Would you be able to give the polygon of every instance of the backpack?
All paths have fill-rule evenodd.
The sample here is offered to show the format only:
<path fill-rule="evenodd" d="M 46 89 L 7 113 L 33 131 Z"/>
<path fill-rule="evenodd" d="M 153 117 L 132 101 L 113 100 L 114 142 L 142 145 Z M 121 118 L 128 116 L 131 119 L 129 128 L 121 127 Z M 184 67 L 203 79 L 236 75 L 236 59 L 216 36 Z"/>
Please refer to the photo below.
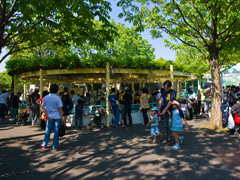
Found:
<path fill-rule="evenodd" d="M 70 110 L 70 112 L 73 108 L 73 103 L 71 99 L 70 98 L 68 105 L 67 106 L 67 110 Z"/>

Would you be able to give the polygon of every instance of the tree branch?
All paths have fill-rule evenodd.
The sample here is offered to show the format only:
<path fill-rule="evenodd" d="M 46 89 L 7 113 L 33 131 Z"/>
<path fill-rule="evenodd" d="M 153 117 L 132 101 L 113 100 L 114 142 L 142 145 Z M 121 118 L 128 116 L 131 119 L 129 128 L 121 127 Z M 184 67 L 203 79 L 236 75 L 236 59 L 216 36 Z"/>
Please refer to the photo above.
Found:
<path fill-rule="evenodd" d="M 183 18 L 183 20 L 187 26 L 194 30 L 201 38 L 204 42 L 206 45 L 207 46 L 208 46 L 207 42 L 206 42 L 204 37 L 202 36 L 205 36 L 201 34 L 200 31 L 195 28 L 188 23 L 186 19 L 184 14 L 183 13 L 183 12 L 175 1 L 176 0 L 173 0 L 173 2 L 177 8 L 180 13 L 182 18 Z"/>
<path fill-rule="evenodd" d="M 174 36 L 176 38 L 183 43 L 191 47 L 196 48 L 207 60 L 208 58 L 208 56 L 198 47 L 194 45 L 188 43 L 180 38 L 175 34 L 173 33 L 165 27 L 160 27 L 160 29 L 162 29 L 167 33 L 170 35 Z"/>
<path fill-rule="evenodd" d="M 207 24 L 207 23 L 204 18 L 203 16 L 195 5 L 189 0 L 188 0 L 190 5 L 192 5 L 192 6 L 196 11 L 202 20 L 207 29 L 211 31 L 211 29 Z M 195 18 L 196 20 L 196 17 Z"/>
<path fill-rule="evenodd" d="M 238 19 L 235 19 L 230 25 L 230 26 L 220 33 L 219 32 L 218 36 L 221 36 L 231 28 L 234 24 L 234 22 L 235 24 Z"/>

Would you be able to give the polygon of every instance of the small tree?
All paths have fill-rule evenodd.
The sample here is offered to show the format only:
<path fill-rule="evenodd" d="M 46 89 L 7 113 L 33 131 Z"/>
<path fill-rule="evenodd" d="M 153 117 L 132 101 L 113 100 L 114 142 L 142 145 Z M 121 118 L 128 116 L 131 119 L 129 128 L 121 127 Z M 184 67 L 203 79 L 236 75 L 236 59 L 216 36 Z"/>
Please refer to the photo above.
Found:
<path fill-rule="evenodd" d="M 126 16 L 126 20 L 131 21 L 141 32 L 146 28 L 152 28 L 151 33 L 153 37 L 158 38 L 162 37 L 162 32 L 169 34 L 172 41 L 167 41 L 168 45 L 172 47 L 176 44 L 180 42 L 198 50 L 202 55 L 209 62 L 212 76 L 212 89 L 213 93 L 212 102 L 211 117 L 209 123 L 209 129 L 218 129 L 222 128 L 222 117 L 220 109 L 222 96 L 220 74 L 220 58 L 221 52 L 225 52 L 232 53 L 234 48 L 237 52 L 240 48 L 239 39 L 240 34 L 239 23 L 239 13 L 240 1 L 234 0 L 229 1 L 223 0 L 161 0 L 155 1 L 157 0 L 120 0 L 117 5 L 123 7 L 123 13 L 120 14 L 120 17 Z M 140 4 L 135 3 L 140 1 Z"/>

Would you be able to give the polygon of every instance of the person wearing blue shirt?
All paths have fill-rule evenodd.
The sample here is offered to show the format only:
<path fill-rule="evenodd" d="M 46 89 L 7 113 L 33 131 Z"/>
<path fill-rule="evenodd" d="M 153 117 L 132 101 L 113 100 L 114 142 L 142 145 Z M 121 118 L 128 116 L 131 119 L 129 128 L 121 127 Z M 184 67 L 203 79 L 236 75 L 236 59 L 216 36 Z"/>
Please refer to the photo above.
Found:
<path fill-rule="evenodd" d="M 114 116 L 113 120 L 114 118 L 113 123 L 113 127 L 117 127 L 119 125 L 120 113 L 120 108 L 119 99 L 117 95 L 115 95 L 115 88 L 112 88 L 111 90 L 111 94 L 109 95 L 108 100 L 110 104 L 110 108 L 112 111 Z"/>
<path fill-rule="evenodd" d="M 7 107 L 7 101 L 6 101 L 8 97 L 9 94 L 14 92 L 12 91 L 7 92 L 6 90 L 3 90 L 1 95 L 0 96 L 0 118 L 4 118 L 6 109 Z"/>
<path fill-rule="evenodd" d="M 62 108 L 63 107 L 61 99 L 57 94 L 59 88 L 57 84 L 52 84 L 50 88 L 50 94 L 44 97 L 42 105 L 43 105 L 43 109 L 48 119 L 47 120 L 47 130 L 42 143 L 40 146 L 43 149 L 45 149 L 48 143 L 50 136 L 51 133 L 54 129 L 54 134 L 52 146 L 53 149 L 57 149 L 61 147 L 61 146 L 59 143 L 59 128 L 61 121 L 63 121 L 64 120 Z"/>
<path fill-rule="evenodd" d="M 163 115 L 164 124 L 166 136 L 166 138 L 165 142 L 169 144 L 167 145 L 171 145 L 172 143 L 172 132 L 170 128 L 172 123 L 171 121 L 171 117 L 168 112 L 170 112 L 172 111 L 172 107 L 171 103 L 175 100 L 176 100 L 176 92 L 172 89 L 172 85 L 171 81 L 168 80 L 163 83 L 164 88 L 162 92 L 162 96 L 163 100 L 162 109 L 161 115 Z"/>

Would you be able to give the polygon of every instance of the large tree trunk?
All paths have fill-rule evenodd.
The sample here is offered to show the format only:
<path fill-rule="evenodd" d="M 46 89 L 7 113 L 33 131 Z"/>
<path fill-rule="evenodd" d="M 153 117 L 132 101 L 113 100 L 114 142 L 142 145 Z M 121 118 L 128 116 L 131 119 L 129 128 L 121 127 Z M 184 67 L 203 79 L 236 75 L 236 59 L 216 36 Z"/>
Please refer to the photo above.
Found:
<path fill-rule="evenodd" d="M 221 110 L 222 98 L 222 93 L 221 84 L 220 71 L 218 58 L 212 58 L 210 61 L 211 74 L 212 78 L 212 101 L 211 116 L 209 122 L 209 129 L 215 130 L 223 128 L 222 127 L 222 114 Z"/>

